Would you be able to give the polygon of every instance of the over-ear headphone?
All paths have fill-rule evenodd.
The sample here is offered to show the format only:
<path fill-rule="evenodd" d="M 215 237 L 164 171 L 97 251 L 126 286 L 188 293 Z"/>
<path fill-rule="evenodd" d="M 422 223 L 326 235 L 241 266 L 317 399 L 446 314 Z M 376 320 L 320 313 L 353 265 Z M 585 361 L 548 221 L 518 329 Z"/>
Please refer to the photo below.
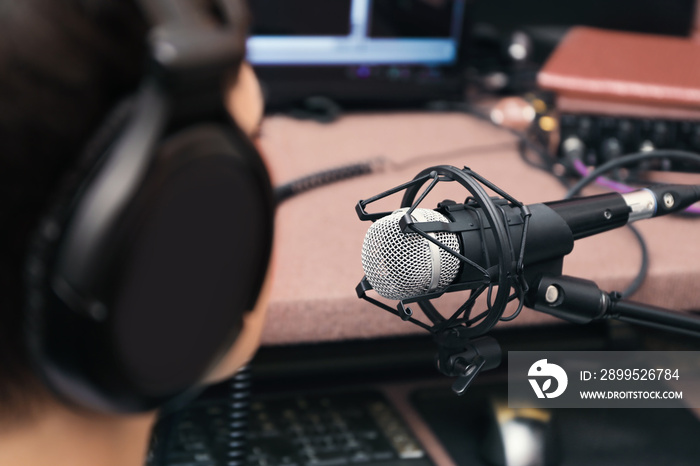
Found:
<path fill-rule="evenodd" d="M 154 24 L 149 37 L 150 67 L 135 97 L 118 104 L 87 148 L 88 169 L 61 190 L 32 243 L 26 266 L 27 300 L 26 316 L 28 348 L 40 376 L 55 393 L 77 404 L 98 410 L 129 412 L 149 410 L 186 395 L 197 385 L 235 340 L 240 331 L 244 312 L 253 308 L 265 275 L 272 243 L 274 200 L 267 172 L 254 146 L 224 111 L 222 91 L 224 73 L 242 60 L 244 52 L 232 26 L 237 5 L 225 0 L 211 2 L 144 0 L 141 4 Z"/>

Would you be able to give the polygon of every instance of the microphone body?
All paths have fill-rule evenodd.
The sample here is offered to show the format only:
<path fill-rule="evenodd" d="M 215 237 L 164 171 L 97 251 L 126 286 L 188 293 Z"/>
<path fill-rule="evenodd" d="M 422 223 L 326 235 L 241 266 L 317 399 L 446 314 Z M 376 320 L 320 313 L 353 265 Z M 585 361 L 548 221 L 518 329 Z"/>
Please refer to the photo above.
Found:
<path fill-rule="evenodd" d="M 573 250 L 575 238 L 566 220 L 553 209 L 545 204 L 540 203 L 528 206 L 531 215 L 523 251 L 521 251 L 524 222 L 520 209 L 509 205 L 499 206 L 504 216 L 513 248 L 512 258 L 516 262 L 522 252 L 524 268 L 539 263 L 547 263 L 554 259 L 558 259 L 568 254 Z M 492 275 L 493 280 L 497 280 L 499 254 L 495 236 L 491 227 L 485 223 L 481 211 L 464 204 L 444 205 L 444 202 L 438 210 L 453 222 L 452 225 L 458 230 L 454 233 L 458 238 L 462 255 L 469 259 Z M 484 283 L 483 273 L 475 267 L 463 266 L 451 285 L 461 285 L 462 289 L 473 288 Z"/>
<path fill-rule="evenodd" d="M 672 186 L 649 188 L 624 194 L 614 193 L 530 205 L 526 208 L 530 213 L 525 242 L 521 241 L 526 225 L 520 208 L 502 200 L 495 200 L 505 223 L 512 248 L 512 259 L 517 262 L 521 255 L 525 276 L 541 272 L 544 266 L 548 273 L 561 273 L 562 258 L 571 252 L 576 240 L 623 226 L 632 221 L 653 217 L 681 210 L 700 199 L 700 186 Z M 389 299 L 406 300 L 426 295 L 475 288 L 484 285 L 484 273 L 478 268 L 463 264 L 458 269 L 446 261 L 444 251 L 441 257 L 436 257 L 434 244 L 407 228 L 406 216 L 396 212 L 376 221 L 370 228 L 365 238 L 362 255 L 363 268 L 368 281 L 379 294 Z M 450 248 L 490 273 L 492 282 L 497 281 L 499 253 L 495 235 L 481 208 L 474 203 L 458 204 L 452 201 L 444 201 L 434 210 L 416 208 L 412 217 L 415 226 L 435 238 L 439 235 L 458 245 Z M 415 217 L 426 217 L 422 212 L 439 212 L 441 219 L 423 222 Z M 429 270 L 422 275 L 417 275 L 416 262 Z M 387 225 L 391 225 L 393 237 L 387 236 Z"/>
<path fill-rule="evenodd" d="M 545 203 L 534 204 L 527 206 L 531 214 L 523 255 L 523 266 L 529 266 L 562 258 L 573 250 L 575 240 L 621 227 L 629 222 L 631 210 L 623 195 L 615 193 Z M 473 209 L 464 204 L 442 205 L 438 210 L 444 210 L 446 216 L 455 222 L 464 256 L 471 259 L 483 268 L 488 270 L 493 267 L 498 258 L 494 234 L 488 226 L 480 227 L 485 224 L 479 209 Z M 514 249 L 513 255 L 514 261 L 520 257 L 524 222 L 519 208 L 504 203 L 500 207 L 508 227 Z M 483 281 L 479 270 L 469 267 L 463 267 L 457 283 L 469 283 Z"/>

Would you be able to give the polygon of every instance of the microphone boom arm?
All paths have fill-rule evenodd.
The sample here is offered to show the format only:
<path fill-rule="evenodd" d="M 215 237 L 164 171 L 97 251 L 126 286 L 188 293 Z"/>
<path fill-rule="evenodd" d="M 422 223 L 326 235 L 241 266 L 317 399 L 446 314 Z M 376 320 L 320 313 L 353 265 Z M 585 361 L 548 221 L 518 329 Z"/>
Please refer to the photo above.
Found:
<path fill-rule="evenodd" d="M 622 299 L 618 292 L 605 293 L 592 281 L 564 275 L 554 276 L 543 275 L 535 285 L 531 287 L 531 292 L 526 298 L 525 306 L 577 324 L 583 324 L 606 319 L 610 319 L 688 335 L 700 338 L 700 316 L 693 315 Z"/>

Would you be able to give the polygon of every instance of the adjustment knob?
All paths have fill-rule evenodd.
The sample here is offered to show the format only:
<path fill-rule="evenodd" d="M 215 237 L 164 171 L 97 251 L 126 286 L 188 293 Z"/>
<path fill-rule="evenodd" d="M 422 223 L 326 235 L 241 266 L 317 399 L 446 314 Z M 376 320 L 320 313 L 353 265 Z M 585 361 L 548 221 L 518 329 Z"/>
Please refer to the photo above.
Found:
<path fill-rule="evenodd" d="M 600 151 L 601 158 L 600 162 L 606 162 L 616 158 L 622 155 L 623 151 L 622 145 L 618 139 L 614 137 L 610 137 L 605 139 L 601 144 Z"/>
<path fill-rule="evenodd" d="M 669 147 L 672 145 L 673 133 L 670 123 L 662 121 L 658 121 L 653 124 L 652 130 L 651 139 L 655 147 Z"/>
<path fill-rule="evenodd" d="M 627 143 L 631 142 L 634 138 L 635 128 L 633 122 L 626 119 L 624 119 L 619 121 L 617 129 L 617 139 L 622 143 Z"/>
<path fill-rule="evenodd" d="M 581 117 L 578 122 L 577 129 L 577 135 L 584 141 L 590 140 L 593 135 L 593 123 L 590 117 Z"/>

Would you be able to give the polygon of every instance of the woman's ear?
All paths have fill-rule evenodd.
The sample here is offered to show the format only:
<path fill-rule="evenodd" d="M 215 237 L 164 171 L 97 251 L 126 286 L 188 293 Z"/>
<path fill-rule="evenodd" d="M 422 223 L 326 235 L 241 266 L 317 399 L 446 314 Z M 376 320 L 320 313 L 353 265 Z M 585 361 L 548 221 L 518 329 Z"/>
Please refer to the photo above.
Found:
<path fill-rule="evenodd" d="M 247 62 L 243 62 L 237 74 L 229 82 L 225 91 L 225 104 L 228 111 L 238 125 L 251 139 L 255 139 L 258 134 L 264 111 L 264 101 L 262 91 L 258 80 L 251 66 Z"/>

